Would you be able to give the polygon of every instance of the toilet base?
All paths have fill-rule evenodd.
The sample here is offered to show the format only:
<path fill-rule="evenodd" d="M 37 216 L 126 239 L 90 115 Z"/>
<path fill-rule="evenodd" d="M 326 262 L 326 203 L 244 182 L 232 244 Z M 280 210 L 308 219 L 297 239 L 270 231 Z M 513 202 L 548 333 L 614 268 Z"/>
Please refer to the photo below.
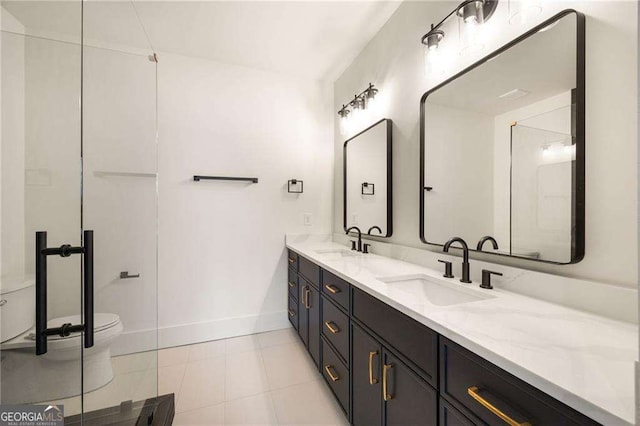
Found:
<path fill-rule="evenodd" d="M 80 395 L 82 391 L 91 392 L 108 384 L 114 378 L 109 347 L 98 350 L 94 348 L 84 350 L 84 366 L 81 361 L 80 347 L 77 351 L 77 359 L 58 360 L 50 353 L 39 356 L 35 355 L 34 348 L 28 348 L 5 350 L 1 352 L 1 374 L 2 380 L 0 396 L 0 402 L 4 404 L 24 404 L 57 400 Z M 84 367 L 84 378 L 81 373 Z"/>

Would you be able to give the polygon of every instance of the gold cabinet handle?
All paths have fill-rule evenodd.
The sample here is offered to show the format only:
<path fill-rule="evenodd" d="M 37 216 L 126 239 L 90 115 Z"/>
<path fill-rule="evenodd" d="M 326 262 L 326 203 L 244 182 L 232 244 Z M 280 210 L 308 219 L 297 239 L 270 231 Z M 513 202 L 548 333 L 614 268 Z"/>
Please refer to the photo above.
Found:
<path fill-rule="evenodd" d="M 531 423 L 527 422 L 518 422 L 513 419 L 498 408 L 482 397 L 478 392 L 479 390 L 477 386 L 470 386 L 467 391 L 469 395 L 484 407 L 491 412 L 501 419 L 510 426 L 531 426 Z"/>
<path fill-rule="evenodd" d="M 335 323 L 331 322 L 332 321 L 327 321 L 326 323 L 325 321 L 325 326 L 328 328 L 331 333 L 335 334 L 340 332 L 340 330 Z"/>
<path fill-rule="evenodd" d="M 383 393 L 383 397 L 384 401 L 388 401 L 392 399 L 393 399 L 393 395 L 389 394 L 388 391 L 388 376 L 389 370 L 393 369 L 393 364 L 384 364 L 383 367 L 382 389 Z"/>
<path fill-rule="evenodd" d="M 288 282 L 289 287 L 294 288 L 296 284 L 291 282 Z"/>
<path fill-rule="evenodd" d="M 295 311 L 291 309 L 289 309 L 289 316 L 291 317 L 295 316 Z"/>
<path fill-rule="evenodd" d="M 333 366 L 331 365 L 326 365 L 325 367 L 325 371 L 326 371 L 330 378 L 333 382 L 337 381 L 341 378 L 338 375 L 332 372 Z"/>
<path fill-rule="evenodd" d="M 293 264 L 294 262 L 295 264 L 295 259 L 289 258 L 288 259 L 289 263 Z"/>
<path fill-rule="evenodd" d="M 324 286 L 329 292 L 333 294 L 337 294 L 341 292 L 341 290 L 337 287 L 333 285 L 328 284 Z"/>
<path fill-rule="evenodd" d="M 306 309 L 310 309 L 311 305 L 310 304 L 309 298 L 310 292 L 309 286 L 305 287 L 305 292 L 306 298 L 305 296 L 305 301 L 304 301 Z"/>
<path fill-rule="evenodd" d="M 369 362 L 368 366 L 369 370 L 369 381 L 370 385 L 373 385 L 378 383 L 378 379 L 373 377 L 373 358 L 378 355 L 378 351 L 371 351 L 373 352 L 369 352 Z"/>

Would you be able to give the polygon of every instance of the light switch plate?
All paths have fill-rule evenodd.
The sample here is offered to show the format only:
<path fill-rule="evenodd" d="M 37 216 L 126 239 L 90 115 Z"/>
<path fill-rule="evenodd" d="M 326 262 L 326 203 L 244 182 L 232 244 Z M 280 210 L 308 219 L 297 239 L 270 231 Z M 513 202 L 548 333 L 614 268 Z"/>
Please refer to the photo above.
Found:
<path fill-rule="evenodd" d="M 304 225 L 307 226 L 312 226 L 313 222 L 313 218 L 311 213 L 304 213 L 303 215 Z"/>

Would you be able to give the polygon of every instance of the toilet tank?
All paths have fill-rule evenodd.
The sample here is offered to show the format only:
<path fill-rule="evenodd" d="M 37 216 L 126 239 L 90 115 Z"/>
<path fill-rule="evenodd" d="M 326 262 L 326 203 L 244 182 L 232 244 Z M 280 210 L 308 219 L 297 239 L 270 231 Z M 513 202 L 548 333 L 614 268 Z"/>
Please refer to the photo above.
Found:
<path fill-rule="evenodd" d="M 33 277 L 2 277 L 0 280 L 0 342 L 4 342 L 13 338 L 25 332 L 34 326 L 35 318 L 35 287 Z"/>

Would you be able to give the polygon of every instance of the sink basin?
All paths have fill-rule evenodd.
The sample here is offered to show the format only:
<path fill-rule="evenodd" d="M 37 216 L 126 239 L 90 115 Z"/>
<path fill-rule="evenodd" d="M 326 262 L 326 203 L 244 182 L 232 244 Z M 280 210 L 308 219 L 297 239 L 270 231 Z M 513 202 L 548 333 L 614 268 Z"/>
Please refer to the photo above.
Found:
<path fill-rule="evenodd" d="M 327 249 L 323 250 L 316 250 L 316 253 L 322 255 L 331 255 L 331 257 L 349 257 L 358 256 L 360 253 L 352 251 L 353 250 L 343 249 Z"/>
<path fill-rule="evenodd" d="M 378 280 L 386 283 L 392 292 L 398 292 L 417 298 L 426 298 L 429 303 L 436 306 L 449 306 L 474 302 L 484 300 L 491 299 L 496 297 L 488 294 L 481 294 L 476 290 L 462 287 L 465 284 L 450 283 L 438 280 L 429 276 L 420 274 L 416 275 L 394 277 L 378 278 Z"/>

